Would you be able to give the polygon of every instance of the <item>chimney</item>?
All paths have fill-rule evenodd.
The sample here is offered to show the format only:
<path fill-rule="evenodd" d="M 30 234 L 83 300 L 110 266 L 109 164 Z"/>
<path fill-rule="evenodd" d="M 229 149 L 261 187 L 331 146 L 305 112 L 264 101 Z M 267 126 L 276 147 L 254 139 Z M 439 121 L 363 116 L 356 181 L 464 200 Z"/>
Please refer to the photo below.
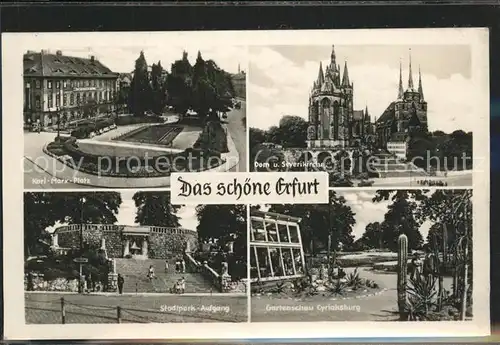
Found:
<path fill-rule="evenodd" d="M 94 63 L 95 61 L 95 56 L 93 55 L 91 55 L 90 59 L 91 63 Z"/>
<path fill-rule="evenodd" d="M 56 53 L 57 56 L 62 56 L 62 51 L 61 50 L 57 50 Z"/>

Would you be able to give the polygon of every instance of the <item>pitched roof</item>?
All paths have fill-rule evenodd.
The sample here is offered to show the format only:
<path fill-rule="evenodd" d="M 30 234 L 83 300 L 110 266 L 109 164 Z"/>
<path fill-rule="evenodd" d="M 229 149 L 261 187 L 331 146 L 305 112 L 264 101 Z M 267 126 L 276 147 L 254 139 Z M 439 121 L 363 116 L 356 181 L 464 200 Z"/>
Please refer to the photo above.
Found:
<path fill-rule="evenodd" d="M 382 115 L 378 118 L 376 122 L 381 124 L 387 122 L 391 122 L 394 120 L 395 116 L 395 102 L 391 102 Z"/>
<path fill-rule="evenodd" d="M 66 77 L 73 78 L 77 77 L 84 78 L 117 78 L 119 74 L 113 72 L 99 61 L 95 59 L 91 59 L 39 52 L 29 52 L 24 54 L 23 61 L 24 76 L 41 77 L 41 76 L 50 77 Z"/>

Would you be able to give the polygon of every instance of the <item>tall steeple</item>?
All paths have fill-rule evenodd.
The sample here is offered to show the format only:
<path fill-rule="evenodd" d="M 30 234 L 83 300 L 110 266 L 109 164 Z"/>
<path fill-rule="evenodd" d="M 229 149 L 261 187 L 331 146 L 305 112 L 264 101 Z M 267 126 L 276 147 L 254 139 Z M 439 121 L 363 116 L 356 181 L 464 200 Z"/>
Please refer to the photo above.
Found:
<path fill-rule="evenodd" d="M 324 82 L 324 75 L 322 66 L 322 62 L 320 60 L 319 70 L 318 74 L 317 85 L 320 89 L 323 84 Z"/>
<path fill-rule="evenodd" d="M 348 71 L 347 62 L 345 62 L 343 75 L 342 80 L 342 86 L 344 86 L 349 87 L 350 85 Z"/>
<path fill-rule="evenodd" d="M 412 73 L 411 56 L 411 47 L 409 50 L 409 71 L 408 88 L 411 91 L 415 90 L 414 89 L 414 87 Z"/>
<path fill-rule="evenodd" d="M 404 95 L 403 85 L 402 76 L 402 65 L 400 60 L 400 66 L 399 81 L 398 96 L 398 100 L 399 100 L 403 99 Z"/>
<path fill-rule="evenodd" d="M 334 45 L 332 45 L 331 60 L 331 62 L 332 66 L 337 67 L 336 62 L 336 57 L 335 52 Z"/>
<path fill-rule="evenodd" d="M 369 120 L 370 118 L 368 111 L 368 108 L 366 104 L 365 111 L 365 120 Z"/>
<path fill-rule="evenodd" d="M 424 101 L 424 97 L 422 83 L 421 74 L 420 65 L 419 68 L 419 80 L 418 91 L 420 96 L 420 100 L 423 101 Z"/>

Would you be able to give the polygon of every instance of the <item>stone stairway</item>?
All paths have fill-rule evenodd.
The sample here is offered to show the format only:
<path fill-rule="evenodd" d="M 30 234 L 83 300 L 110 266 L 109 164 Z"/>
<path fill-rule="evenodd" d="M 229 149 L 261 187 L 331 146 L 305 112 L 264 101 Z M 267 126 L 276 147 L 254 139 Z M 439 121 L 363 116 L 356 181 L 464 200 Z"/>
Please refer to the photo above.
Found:
<path fill-rule="evenodd" d="M 202 275 L 198 273 L 175 273 L 175 260 L 169 260 L 169 270 L 165 273 L 165 261 L 160 259 L 146 259 L 142 260 L 117 258 L 116 261 L 116 271 L 124 276 L 124 287 L 123 292 L 137 292 L 168 293 L 178 279 L 185 278 L 186 284 L 186 293 L 195 293 L 202 292 L 207 293 L 212 291 L 217 292 L 211 283 L 204 279 Z M 154 266 L 156 278 L 150 281 L 147 275 L 150 265 Z"/>

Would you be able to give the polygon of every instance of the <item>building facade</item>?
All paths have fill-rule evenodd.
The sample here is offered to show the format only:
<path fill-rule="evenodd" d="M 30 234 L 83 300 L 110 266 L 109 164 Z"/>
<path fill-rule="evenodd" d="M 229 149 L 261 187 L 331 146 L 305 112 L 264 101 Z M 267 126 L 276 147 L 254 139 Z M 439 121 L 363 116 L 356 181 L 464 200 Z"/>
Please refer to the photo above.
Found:
<path fill-rule="evenodd" d="M 329 63 L 324 71 L 321 62 L 317 79 L 314 83 L 309 98 L 309 127 L 307 135 L 307 142 L 308 148 L 339 147 L 343 148 L 352 146 L 361 143 L 366 136 L 372 132 L 372 126 L 368 109 L 358 111 L 353 109 L 354 89 L 354 84 L 350 81 L 348 71 L 347 62 L 345 62 L 342 76 L 340 70 L 340 65 L 337 64 L 334 46 L 333 45 Z"/>
<path fill-rule="evenodd" d="M 195 251 L 198 245 L 197 240 L 197 231 L 179 228 L 148 226 L 132 226 L 101 224 L 75 224 L 58 227 L 52 235 L 52 247 L 59 252 L 63 252 L 72 249 L 79 248 L 81 241 L 106 252 L 107 257 L 113 258 L 132 257 L 162 259 L 166 259 L 173 255 L 181 255 L 186 251 Z"/>
<path fill-rule="evenodd" d="M 400 64 L 398 95 L 396 100 L 390 103 L 384 112 L 376 122 L 376 138 L 378 146 L 388 148 L 388 143 L 400 143 L 406 141 L 412 132 L 419 131 L 428 132 L 427 115 L 427 103 L 424 98 L 420 67 L 419 72 L 418 88 L 414 87 L 412 71 L 411 55 L 410 54 L 408 84 L 406 90 L 403 89 L 402 73 Z"/>
<path fill-rule="evenodd" d="M 236 97 L 244 99 L 246 99 L 246 73 L 240 69 L 240 66 L 238 66 L 238 73 L 231 76 L 231 79 L 235 93 Z"/>
<path fill-rule="evenodd" d="M 87 106 L 92 105 L 97 113 L 111 111 L 115 108 L 113 102 L 117 89 L 118 74 L 113 72 L 94 57 L 87 58 L 64 56 L 60 50 L 53 54 L 45 50 L 40 52 L 28 51 L 23 57 L 24 101 L 24 124 L 38 123 L 42 126 L 56 126 L 59 117 L 61 122 L 66 122 L 83 117 Z"/>
<path fill-rule="evenodd" d="M 305 276 L 305 260 L 299 224 L 300 218 L 275 213 L 256 211 L 252 211 L 251 216 L 250 259 L 250 278 L 252 282 L 260 281 L 263 282 L 297 278 Z"/>

